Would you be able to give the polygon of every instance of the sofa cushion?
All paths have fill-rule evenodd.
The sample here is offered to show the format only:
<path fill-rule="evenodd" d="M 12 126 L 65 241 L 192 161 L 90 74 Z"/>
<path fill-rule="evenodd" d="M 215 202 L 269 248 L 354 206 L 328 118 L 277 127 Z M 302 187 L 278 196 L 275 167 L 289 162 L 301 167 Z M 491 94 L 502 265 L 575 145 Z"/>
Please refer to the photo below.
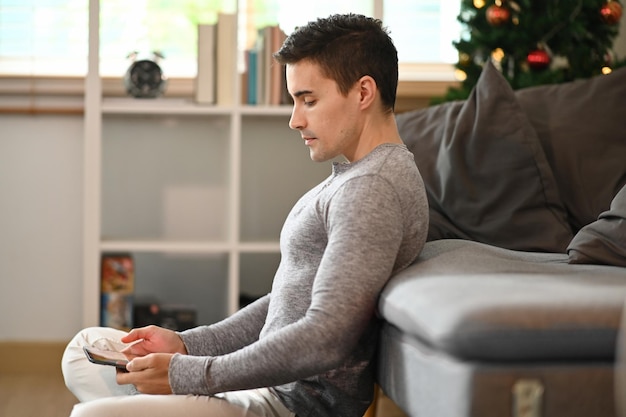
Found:
<path fill-rule="evenodd" d="M 598 220 L 582 228 L 576 235 L 567 249 L 570 263 L 585 263 L 615 265 L 626 267 L 626 186 L 624 186 L 611 202 L 609 210 L 600 214 Z"/>
<path fill-rule="evenodd" d="M 469 98 L 464 101 L 451 102 L 398 115 L 397 120 L 401 136 L 414 155 L 416 163 L 425 181 L 430 207 L 429 239 L 458 238 L 473 240 L 511 249 L 563 252 L 573 236 L 566 218 L 567 214 L 560 199 L 555 180 L 537 137 L 517 102 L 514 93 L 508 83 L 492 64 L 487 64 Z"/>
<path fill-rule="evenodd" d="M 383 291 L 379 304 L 380 313 L 386 321 L 411 337 L 432 348 L 463 359 L 487 361 L 504 360 L 576 360 L 612 359 L 623 306 L 626 298 L 626 268 L 608 266 L 567 264 L 567 254 L 532 253 L 508 250 L 468 241 L 456 240 L 440 240 L 427 243 L 418 260 L 412 265 L 392 278 Z"/>
<path fill-rule="evenodd" d="M 612 361 L 562 361 L 538 362 L 508 361 L 499 363 L 456 360 L 443 352 L 434 350 L 385 323 L 382 329 L 379 345 L 377 381 L 383 391 L 409 416 L 430 417 L 539 417 L 615 417 L 615 367 Z M 536 391 L 536 383 L 540 383 L 541 391 Z"/>
<path fill-rule="evenodd" d="M 614 71 L 610 74 L 567 83 L 527 88 L 516 91 L 515 95 L 538 135 L 557 182 L 562 200 L 569 214 L 569 218 L 574 232 L 595 221 L 600 213 L 608 210 L 611 200 L 626 182 L 626 67 Z"/>

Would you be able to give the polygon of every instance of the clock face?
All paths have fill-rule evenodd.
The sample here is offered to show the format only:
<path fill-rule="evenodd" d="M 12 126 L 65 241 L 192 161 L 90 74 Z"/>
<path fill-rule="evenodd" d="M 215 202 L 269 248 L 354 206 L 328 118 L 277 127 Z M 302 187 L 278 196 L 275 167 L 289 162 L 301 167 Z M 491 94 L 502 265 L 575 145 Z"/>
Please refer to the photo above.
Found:
<path fill-rule="evenodd" d="M 125 83 L 128 93 L 136 97 L 157 97 L 163 93 L 165 86 L 165 80 L 161 69 L 158 64 L 150 60 L 141 60 L 133 63 L 130 67 L 125 78 Z"/>

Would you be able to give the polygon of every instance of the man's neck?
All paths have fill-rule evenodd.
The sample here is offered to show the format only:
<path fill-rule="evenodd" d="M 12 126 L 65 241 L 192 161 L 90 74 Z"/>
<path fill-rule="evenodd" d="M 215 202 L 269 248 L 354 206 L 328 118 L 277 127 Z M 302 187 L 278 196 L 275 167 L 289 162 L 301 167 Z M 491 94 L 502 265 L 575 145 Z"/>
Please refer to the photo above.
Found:
<path fill-rule="evenodd" d="M 392 114 L 386 114 L 379 117 L 374 117 L 370 118 L 364 123 L 360 138 L 352 154 L 353 158 L 346 158 L 350 162 L 356 162 L 364 157 L 381 144 L 390 143 L 403 144 L 402 140 L 399 135 L 394 115 Z"/>

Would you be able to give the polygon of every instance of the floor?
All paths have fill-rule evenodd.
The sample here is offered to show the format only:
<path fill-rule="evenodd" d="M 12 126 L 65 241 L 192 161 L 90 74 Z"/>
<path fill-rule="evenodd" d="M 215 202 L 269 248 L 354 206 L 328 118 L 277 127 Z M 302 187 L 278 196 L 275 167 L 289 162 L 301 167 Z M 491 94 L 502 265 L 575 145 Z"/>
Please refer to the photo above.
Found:
<path fill-rule="evenodd" d="M 407 417 L 407 415 L 390 399 L 384 395 L 381 390 L 378 397 L 376 408 L 376 417 Z"/>
<path fill-rule="evenodd" d="M 68 417 L 73 406 L 77 401 L 73 395 L 66 389 L 61 375 L 57 373 L 44 373 L 36 374 L 22 373 L 8 374 L 2 373 L 0 377 L 0 416 L 7 417 Z"/>
<path fill-rule="evenodd" d="M 52 373 L 31 374 L 27 373 L 5 373 L 0 375 L 0 416 L 5 417 L 68 417 L 73 406 L 76 402 L 75 398 L 66 388 L 60 374 Z M 377 405 L 376 417 L 406 417 L 399 408 L 385 396 L 380 396 Z"/>

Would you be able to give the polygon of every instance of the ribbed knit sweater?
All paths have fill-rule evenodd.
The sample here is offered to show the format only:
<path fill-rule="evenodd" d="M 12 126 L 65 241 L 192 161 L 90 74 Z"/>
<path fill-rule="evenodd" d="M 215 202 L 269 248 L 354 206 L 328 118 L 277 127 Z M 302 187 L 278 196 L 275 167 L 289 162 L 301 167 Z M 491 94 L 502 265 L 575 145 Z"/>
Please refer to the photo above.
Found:
<path fill-rule="evenodd" d="M 190 355 L 175 355 L 170 364 L 170 384 L 175 394 L 211 395 L 220 392 L 270 386 L 287 407 L 301 417 L 361 417 L 371 401 L 374 388 L 373 360 L 377 342 L 379 321 L 376 310 L 379 294 L 390 277 L 414 261 L 424 245 L 428 226 L 428 209 L 424 186 L 411 153 L 402 144 L 382 144 L 365 157 L 353 163 L 334 163 L 332 175 L 307 193 L 297 202 L 286 219 L 280 235 L 281 260 L 270 293 L 223 321 L 180 333 Z"/>

